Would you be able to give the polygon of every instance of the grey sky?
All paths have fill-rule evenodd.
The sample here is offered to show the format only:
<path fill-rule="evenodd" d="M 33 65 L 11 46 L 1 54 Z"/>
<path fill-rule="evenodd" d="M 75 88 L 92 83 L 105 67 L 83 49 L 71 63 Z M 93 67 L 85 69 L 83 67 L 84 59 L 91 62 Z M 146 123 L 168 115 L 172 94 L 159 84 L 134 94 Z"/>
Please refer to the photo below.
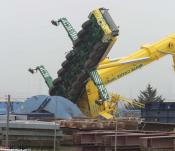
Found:
<path fill-rule="evenodd" d="M 174 16 L 175 0 L 169 0 L 103 0 L 44 0 L 0 0 L 0 16 L 1 20 L 0 35 L 0 68 L 1 72 L 0 85 L 0 96 L 3 96 L 9 93 L 14 97 L 22 96 L 27 97 L 38 94 L 47 94 L 48 92 L 47 88 L 43 80 L 39 74 L 34 75 L 30 75 L 27 70 L 30 67 L 34 67 L 37 65 L 43 64 L 54 78 L 56 77 L 56 73 L 59 68 L 61 63 L 65 58 L 65 52 L 71 49 L 71 43 L 66 33 L 62 27 L 55 27 L 51 25 L 50 20 L 61 17 L 67 17 L 77 31 L 80 30 L 81 25 L 85 20 L 86 22 L 89 12 L 95 8 L 102 7 L 110 8 L 110 13 L 117 25 L 120 25 L 120 31 L 119 40 L 112 49 L 109 55 L 111 58 L 123 56 L 127 55 L 137 50 L 143 44 L 154 42 L 174 32 L 175 25 Z M 159 92 L 168 99 L 175 97 L 175 77 L 172 68 L 172 60 L 171 56 L 166 56 L 166 57 L 143 68 L 142 69 L 108 85 L 109 91 L 117 92 L 127 97 L 135 97 L 140 89 L 144 89 L 147 84 L 151 83 L 154 87 L 159 88 Z"/>

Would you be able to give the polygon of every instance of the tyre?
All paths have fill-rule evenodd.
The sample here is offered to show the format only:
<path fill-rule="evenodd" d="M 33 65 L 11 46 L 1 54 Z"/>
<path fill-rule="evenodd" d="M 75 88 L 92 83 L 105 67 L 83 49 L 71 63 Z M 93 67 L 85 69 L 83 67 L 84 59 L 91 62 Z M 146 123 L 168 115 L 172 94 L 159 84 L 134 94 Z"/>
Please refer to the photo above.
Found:
<path fill-rule="evenodd" d="M 56 89 L 58 89 L 54 86 L 50 88 L 49 89 L 49 95 L 53 96 L 56 95 Z"/>
<path fill-rule="evenodd" d="M 77 38 L 73 43 L 74 47 L 76 47 L 82 42 L 80 38 Z"/>
<path fill-rule="evenodd" d="M 64 68 L 62 68 L 57 72 L 58 76 L 62 77 L 60 76 L 62 76 L 64 72 Z"/>
<path fill-rule="evenodd" d="M 76 94 L 77 96 L 77 91 L 72 89 L 72 90 L 69 91 L 68 96 L 69 98 L 73 98 Z"/>
<path fill-rule="evenodd" d="M 85 64 L 84 67 L 87 71 L 88 70 L 94 66 L 95 64 L 92 59 L 88 59 Z"/>
<path fill-rule="evenodd" d="M 61 83 L 62 79 L 61 81 L 61 77 L 57 77 L 54 81 L 53 79 L 53 85 L 57 85 Z"/>
<path fill-rule="evenodd" d="M 97 52 L 100 48 L 102 44 L 101 42 L 97 42 L 94 46 L 92 50 L 94 53 L 94 51 Z"/>
<path fill-rule="evenodd" d="M 82 84 L 80 81 L 77 81 L 72 84 L 72 89 L 73 89 L 77 91 L 80 87 Z"/>
<path fill-rule="evenodd" d="M 69 62 L 70 61 L 66 60 L 61 64 L 63 68 L 67 68 L 69 66 Z"/>
<path fill-rule="evenodd" d="M 92 60 L 96 60 L 94 59 L 98 58 L 98 52 L 97 51 L 93 51 L 89 56 L 89 58 Z"/>
<path fill-rule="evenodd" d="M 79 31 L 77 35 L 80 39 L 84 37 L 86 35 L 87 31 L 82 29 L 82 30 Z"/>
<path fill-rule="evenodd" d="M 78 81 L 83 82 L 88 78 L 88 73 L 84 70 L 80 71 L 82 72 L 77 76 Z"/>
<path fill-rule="evenodd" d="M 100 52 L 101 54 L 100 50 L 101 42 L 97 42 L 99 43 L 96 43 L 92 50 L 92 51 L 89 56 L 89 58 L 92 60 L 96 60 L 94 59 L 98 58 Z"/>
<path fill-rule="evenodd" d="M 68 60 L 71 60 L 75 55 L 75 53 L 72 49 L 66 56 L 67 61 Z"/>
<path fill-rule="evenodd" d="M 92 21 L 90 20 L 88 20 L 82 24 L 82 28 L 85 29 L 86 29 L 92 25 Z"/>

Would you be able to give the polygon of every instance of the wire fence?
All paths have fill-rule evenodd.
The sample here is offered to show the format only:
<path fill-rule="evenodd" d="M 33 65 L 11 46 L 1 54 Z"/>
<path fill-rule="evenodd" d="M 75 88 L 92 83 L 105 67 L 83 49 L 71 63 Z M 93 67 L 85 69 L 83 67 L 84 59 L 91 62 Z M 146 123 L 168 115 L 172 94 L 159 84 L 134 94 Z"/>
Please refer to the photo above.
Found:
<path fill-rule="evenodd" d="M 20 101 L 24 101 L 28 98 L 26 97 L 12 97 L 11 95 L 11 102 Z M 0 102 L 7 102 L 8 96 L 9 95 L 5 96 L 0 96 Z"/>

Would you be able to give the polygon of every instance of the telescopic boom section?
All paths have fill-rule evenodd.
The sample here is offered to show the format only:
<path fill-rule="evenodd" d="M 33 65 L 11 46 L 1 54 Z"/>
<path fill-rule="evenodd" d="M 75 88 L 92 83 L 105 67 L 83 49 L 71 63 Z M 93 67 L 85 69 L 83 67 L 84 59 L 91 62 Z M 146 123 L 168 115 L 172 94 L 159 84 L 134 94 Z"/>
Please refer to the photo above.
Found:
<path fill-rule="evenodd" d="M 102 61 L 99 65 L 97 69 L 98 73 L 102 80 L 103 84 L 107 85 L 108 84 L 125 76 L 153 62 L 165 56 L 166 55 L 170 55 L 173 57 L 173 61 L 175 64 L 175 35 L 171 35 L 159 41 L 149 45 L 143 45 L 139 50 L 128 56 L 120 59 L 112 60 L 106 59 Z M 101 104 L 103 105 L 97 105 L 96 103 L 100 98 L 99 92 L 92 80 L 89 80 L 86 84 L 86 88 L 78 100 L 78 105 L 87 115 L 95 117 L 99 115 L 99 113 L 104 111 L 106 107 L 110 106 L 110 101 L 107 101 L 108 102 Z M 116 108 L 113 109 L 116 110 Z"/>
<path fill-rule="evenodd" d="M 139 50 L 132 54 L 119 60 L 115 61 L 111 61 L 111 63 L 109 59 L 109 63 L 99 65 L 98 68 L 98 72 L 104 84 L 107 84 L 113 81 L 121 78 L 136 70 L 141 68 L 146 65 L 151 63 L 165 56 L 166 55 L 171 55 L 173 58 L 174 61 L 175 53 L 175 35 L 171 35 L 159 41 L 149 45 L 143 45 L 140 50 Z"/>

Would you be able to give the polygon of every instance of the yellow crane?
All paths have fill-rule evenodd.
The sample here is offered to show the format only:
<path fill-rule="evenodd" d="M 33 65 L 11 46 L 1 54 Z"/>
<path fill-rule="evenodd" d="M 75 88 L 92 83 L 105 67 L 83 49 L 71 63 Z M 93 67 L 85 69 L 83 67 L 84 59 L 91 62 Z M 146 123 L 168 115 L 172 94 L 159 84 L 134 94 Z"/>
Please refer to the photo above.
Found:
<path fill-rule="evenodd" d="M 127 75 L 138 69 L 139 69 L 153 62 L 158 60 L 166 55 L 171 55 L 174 63 L 175 63 L 175 35 L 171 35 L 161 40 L 151 44 L 141 46 L 141 48 L 135 52 L 127 56 L 120 59 L 114 60 L 106 59 L 101 62 L 98 66 L 97 70 L 104 84 L 106 85 Z M 77 103 L 81 110 L 88 115 L 94 117 L 98 116 L 100 114 L 105 117 L 108 118 L 112 118 L 112 112 L 116 110 L 116 107 L 113 105 L 115 101 L 120 100 L 116 97 L 118 96 L 113 96 L 112 102 L 111 99 L 110 99 L 101 104 L 101 105 L 96 103 L 96 101 L 100 99 L 99 91 L 98 90 L 91 79 L 86 84 L 85 90 L 84 92 L 79 99 Z"/>
<path fill-rule="evenodd" d="M 81 110 L 87 115 L 91 117 L 97 117 L 99 114 L 108 119 L 113 117 L 113 113 L 117 108 L 117 102 L 123 98 L 118 95 L 113 94 L 109 96 L 104 86 L 129 74 L 136 70 L 141 68 L 161 58 L 166 55 L 172 55 L 174 64 L 175 62 L 175 35 L 171 35 L 157 42 L 153 43 L 149 45 L 143 45 L 140 49 L 133 53 L 125 57 L 118 59 L 111 59 L 106 58 L 113 45 L 117 39 L 118 33 L 119 31 L 113 20 L 107 10 L 109 9 L 101 8 L 95 10 L 91 12 L 89 16 L 89 20 L 82 25 L 82 30 L 77 33 L 71 25 L 66 18 L 62 18 L 57 21 L 52 20 L 52 24 L 57 26 L 61 22 L 68 33 L 68 34 L 73 44 L 73 49 L 66 56 L 66 60 L 62 64 L 62 68 L 58 72 L 58 77 L 52 82 L 53 86 L 50 87 L 49 90 L 50 95 L 60 95 L 65 97 L 69 99 L 78 105 Z M 137 105 L 144 107 L 136 102 Z M 127 102 L 127 99 L 124 100 Z"/>

